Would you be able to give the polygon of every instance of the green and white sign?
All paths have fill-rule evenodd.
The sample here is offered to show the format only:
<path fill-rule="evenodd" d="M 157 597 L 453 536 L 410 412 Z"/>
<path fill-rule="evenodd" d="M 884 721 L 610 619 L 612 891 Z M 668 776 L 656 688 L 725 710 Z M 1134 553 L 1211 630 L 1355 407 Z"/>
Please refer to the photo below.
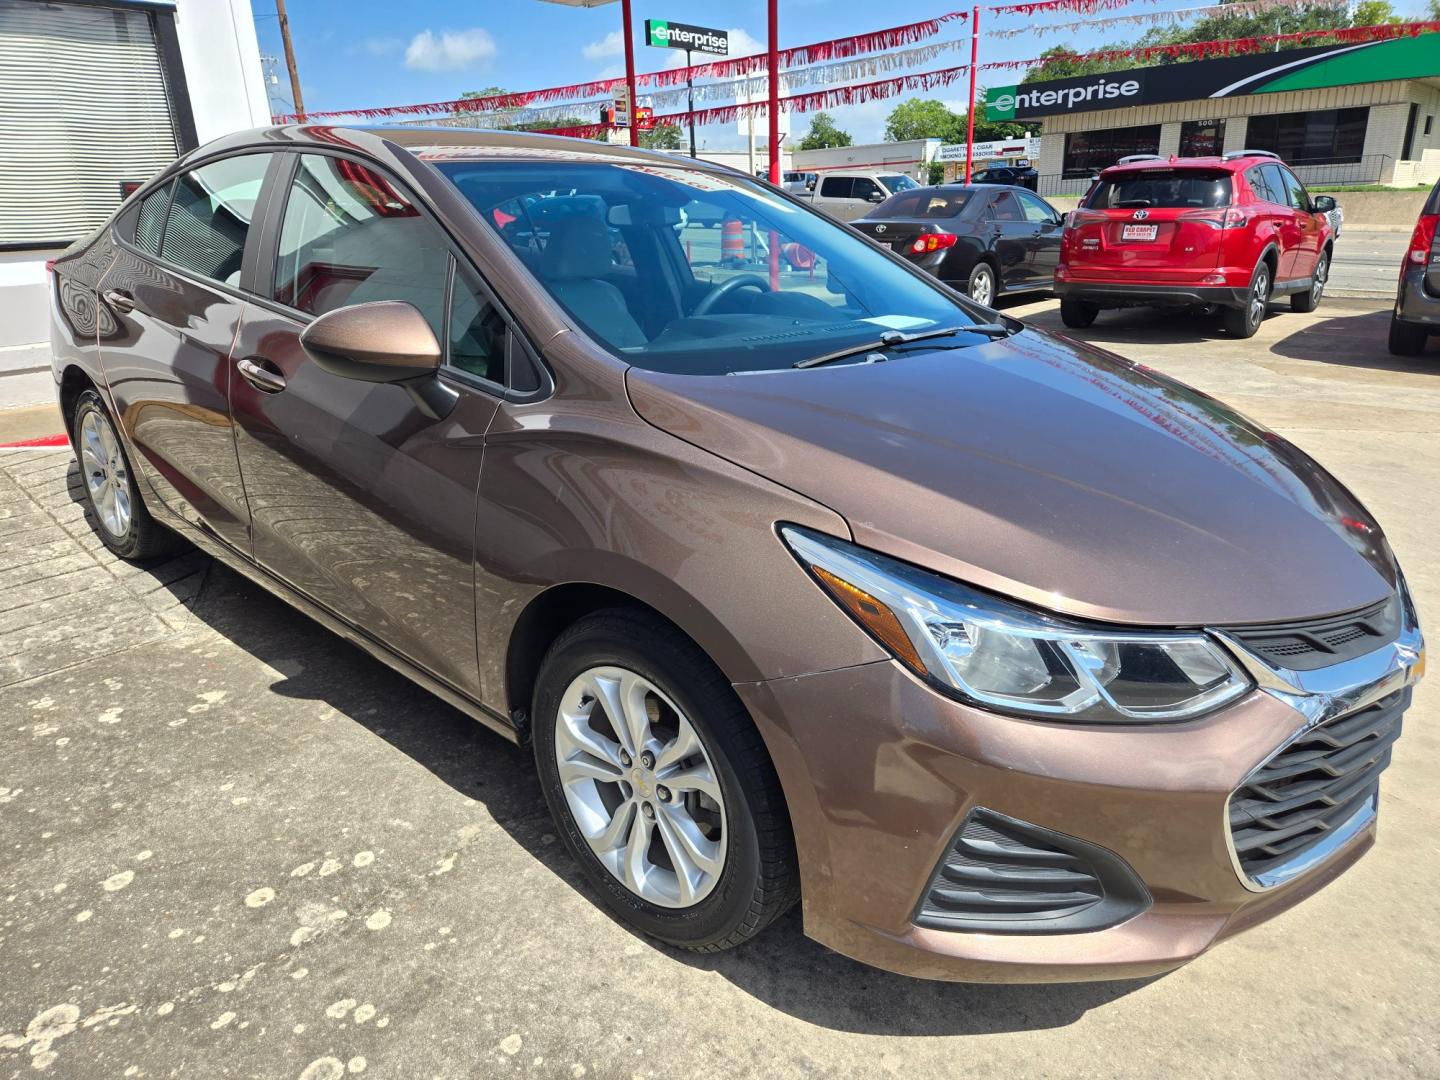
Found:
<path fill-rule="evenodd" d="M 653 47 L 672 48 L 718 55 L 728 55 L 728 32 L 664 20 L 646 19 L 646 30 L 647 44 Z"/>

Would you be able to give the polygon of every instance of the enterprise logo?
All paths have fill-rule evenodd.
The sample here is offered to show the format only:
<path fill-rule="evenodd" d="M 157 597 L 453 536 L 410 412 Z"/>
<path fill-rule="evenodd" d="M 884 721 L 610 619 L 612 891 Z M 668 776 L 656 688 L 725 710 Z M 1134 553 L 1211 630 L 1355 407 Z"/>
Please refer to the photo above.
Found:
<path fill-rule="evenodd" d="M 1132 79 L 1120 81 L 1102 77 L 1088 84 L 1049 90 L 1022 90 L 1018 87 L 1006 88 L 987 101 L 987 115 L 991 118 L 1013 117 L 1016 110 L 1055 107 L 1068 110 L 1087 102 L 1121 99 L 1137 96 L 1141 89 L 1140 83 Z"/>

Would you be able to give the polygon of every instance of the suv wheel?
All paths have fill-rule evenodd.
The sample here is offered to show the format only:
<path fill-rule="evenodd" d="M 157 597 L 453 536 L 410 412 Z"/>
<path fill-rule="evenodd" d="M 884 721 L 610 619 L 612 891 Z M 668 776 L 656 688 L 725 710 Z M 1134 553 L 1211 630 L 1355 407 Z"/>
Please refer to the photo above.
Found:
<path fill-rule="evenodd" d="M 1226 308 L 1223 314 L 1223 324 L 1228 333 L 1240 338 L 1250 338 L 1257 332 L 1267 312 L 1271 287 L 1271 276 L 1268 263 L 1263 262 L 1255 269 L 1246 304 L 1242 307 Z"/>
<path fill-rule="evenodd" d="M 1419 356 L 1425 349 L 1429 336 L 1427 328 L 1421 325 L 1399 321 L 1392 313 L 1388 339 L 1388 349 L 1391 354 L 1401 356 Z"/>
<path fill-rule="evenodd" d="M 799 890 L 792 836 L 777 775 L 753 723 L 723 675 L 698 648 L 658 619 L 640 612 L 618 609 L 586 617 L 561 635 L 542 662 L 534 700 L 533 743 L 542 789 L 565 844 L 606 906 L 625 924 L 670 944 L 694 951 L 717 951 L 744 943 L 792 905 Z"/>
<path fill-rule="evenodd" d="M 1062 322 L 1067 328 L 1082 329 L 1090 327 L 1095 321 L 1100 310 L 1096 305 L 1082 301 L 1070 300 L 1062 300 L 1060 306 L 1060 313 Z"/>
<path fill-rule="evenodd" d="M 1292 311 L 1300 313 L 1312 312 L 1319 306 L 1327 279 L 1330 262 L 1330 253 L 1322 251 L 1315 268 L 1311 288 L 1307 291 L 1290 295 L 1290 304 Z"/>
<path fill-rule="evenodd" d="M 181 539 L 153 519 L 143 503 L 125 450 L 99 394 L 93 390 L 85 390 L 78 399 L 73 425 L 73 440 L 86 497 L 95 528 L 106 547 L 123 559 L 138 560 L 169 553 L 184 545 Z"/>
<path fill-rule="evenodd" d="M 966 293 L 970 298 L 983 305 L 989 306 L 993 304 L 996 298 L 996 277 L 993 269 L 987 262 L 978 262 L 972 269 L 967 282 Z"/>

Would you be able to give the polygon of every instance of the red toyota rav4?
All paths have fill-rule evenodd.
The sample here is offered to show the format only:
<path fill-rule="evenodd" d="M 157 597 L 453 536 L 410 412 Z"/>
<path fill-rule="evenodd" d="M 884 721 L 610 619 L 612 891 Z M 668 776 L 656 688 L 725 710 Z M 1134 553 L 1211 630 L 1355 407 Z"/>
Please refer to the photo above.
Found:
<path fill-rule="evenodd" d="M 1064 325 L 1077 329 L 1091 325 L 1102 307 L 1209 305 L 1221 309 L 1226 330 L 1247 339 L 1256 332 L 1273 297 L 1289 295 L 1293 311 L 1309 312 L 1319 304 L 1330 265 L 1334 232 L 1326 213 L 1336 208 L 1333 197 L 1310 195 L 1295 174 L 1272 153 L 1247 149 L 1217 158 L 1128 158 L 1103 172 L 1067 222 L 1055 283 Z"/>

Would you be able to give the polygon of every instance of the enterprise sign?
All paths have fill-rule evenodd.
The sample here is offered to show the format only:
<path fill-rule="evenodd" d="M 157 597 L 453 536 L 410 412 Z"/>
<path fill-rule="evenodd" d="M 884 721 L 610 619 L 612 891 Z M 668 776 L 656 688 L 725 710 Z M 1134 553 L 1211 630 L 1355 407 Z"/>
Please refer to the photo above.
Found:
<path fill-rule="evenodd" d="M 720 55 L 728 55 L 728 31 L 718 30 L 663 20 L 646 19 L 647 44 L 653 47 L 666 47 Z"/>

